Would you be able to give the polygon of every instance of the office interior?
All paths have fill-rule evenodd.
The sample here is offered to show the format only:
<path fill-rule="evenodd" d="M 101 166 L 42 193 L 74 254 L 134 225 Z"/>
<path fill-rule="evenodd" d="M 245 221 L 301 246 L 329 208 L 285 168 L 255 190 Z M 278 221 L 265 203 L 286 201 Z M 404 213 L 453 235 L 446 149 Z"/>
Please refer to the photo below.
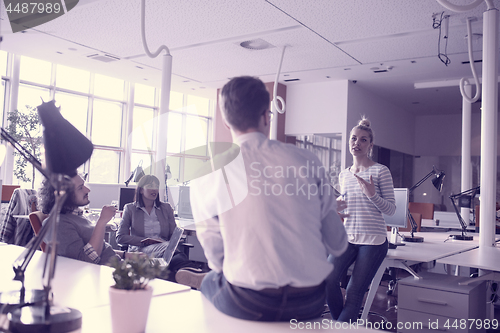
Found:
<path fill-rule="evenodd" d="M 201 163 L 209 158 L 207 150 L 200 152 L 195 149 L 211 142 L 231 142 L 230 134 L 223 124 L 218 106 L 218 91 L 231 76 L 246 75 L 261 77 L 272 94 L 274 85 L 278 85 L 277 94 L 285 100 L 285 113 L 273 116 L 276 139 L 313 150 L 329 168 L 335 185 L 335 175 L 353 162 L 347 146 L 350 130 L 363 115 L 371 121 L 375 134 L 375 159 L 389 167 L 394 177 L 395 187 L 410 187 L 434 168 L 447 172 L 442 191 L 437 191 L 428 180 L 412 192 L 411 201 L 434 204 L 434 210 L 455 214 L 449 196 L 463 191 L 462 109 L 463 101 L 459 88 L 460 78 L 469 78 L 472 96 L 477 89 L 473 82 L 467 43 L 467 18 L 471 18 L 473 59 L 479 77 L 483 78 L 483 14 L 487 9 L 486 1 L 462 14 L 448 10 L 435 0 L 405 1 L 318 0 L 178 1 L 145 0 L 145 39 L 151 51 L 166 45 L 172 57 L 170 106 L 162 110 L 160 96 L 164 74 L 161 55 L 153 59 L 145 53 L 141 33 L 141 1 L 101 0 L 80 0 L 76 7 L 54 20 L 21 32 L 12 33 L 5 6 L 0 13 L 2 84 L 3 125 L 7 124 L 8 112 L 35 103 L 32 91 L 39 91 L 43 98 L 60 98 L 62 113 L 96 145 L 95 155 L 78 170 L 83 174 L 88 173 L 93 208 L 117 199 L 108 197 L 110 191 L 116 194 L 140 163 L 147 172 L 166 174 L 152 163 L 159 156 L 166 156 L 171 172 L 167 186 L 188 185 L 188 165 Z M 496 166 L 498 158 L 497 109 L 493 113 L 495 133 L 486 139 L 482 133 L 485 113 L 480 99 L 471 104 L 468 173 L 468 188 L 481 185 L 482 148 L 486 145 L 493 147 L 495 155 L 487 162 Z M 19 182 L 13 174 L 15 160 L 8 154 L 0 172 L 3 184 L 16 184 L 31 189 L 31 182 Z M 492 200 L 499 201 L 498 176 L 489 173 L 496 195 Z M 162 115 L 168 118 L 167 130 L 160 128 Z M 471 4 L 469 0 L 454 0 L 455 5 Z M 79 80 L 68 79 L 58 73 L 68 73 Z M 500 1 L 494 0 L 490 3 L 500 9 Z M 79 111 L 72 113 L 73 102 Z"/>

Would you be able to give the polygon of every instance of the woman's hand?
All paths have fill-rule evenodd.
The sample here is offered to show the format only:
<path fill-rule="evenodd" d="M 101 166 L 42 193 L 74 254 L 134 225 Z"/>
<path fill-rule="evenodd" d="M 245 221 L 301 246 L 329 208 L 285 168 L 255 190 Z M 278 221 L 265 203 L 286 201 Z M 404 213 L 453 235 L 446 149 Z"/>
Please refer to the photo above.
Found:
<path fill-rule="evenodd" d="M 368 198 L 370 198 L 374 196 L 376 194 L 375 185 L 373 182 L 373 179 L 371 175 L 369 179 L 370 181 L 368 182 L 362 178 L 355 174 L 353 175 L 356 177 L 362 191 Z"/>
<path fill-rule="evenodd" d="M 343 213 L 341 212 L 348 208 L 347 203 L 340 195 L 337 199 L 337 211 L 339 215 L 341 218 L 345 218 L 351 216 L 347 213 Z"/>

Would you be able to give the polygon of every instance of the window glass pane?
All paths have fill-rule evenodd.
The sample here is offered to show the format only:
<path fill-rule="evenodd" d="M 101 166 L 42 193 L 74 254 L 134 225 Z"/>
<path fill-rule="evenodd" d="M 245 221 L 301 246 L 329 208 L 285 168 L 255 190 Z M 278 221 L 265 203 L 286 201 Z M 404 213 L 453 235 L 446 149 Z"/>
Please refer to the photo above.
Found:
<path fill-rule="evenodd" d="M 169 103 L 170 105 L 169 109 L 172 110 L 181 110 L 183 106 L 183 94 L 178 92 L 171 91 L 170 94 L 170 99 Z"/>
<path fill-rule="evenodd" d="M 121 142 L 122 114 L 122 104 L 120 103 L 110 102 L 98 100 L 94 100 L 91 141 L 92 139 L 93 144 L 119 147 Z"/>
<path fill-rule="evenodd" d="M 132 144 L 132 148 L 151 151 L 152 149 L 153 136 L 154 114 L 154 110 L 140 107 L 135 107 L 133 114 L 133 121 Z"/>
<path fill-rule="evenodd" d="M 61 65 L 57 65 L 56 74 L 56 86 L 62 88 L 76 91 L 84 93 L 89 93 L 90 79 L 90 72 L 74 68 Z"/>
<path fill-rule="evenodd" d="M 90 160 L 90 168 L 88 182 L 101 183 L 118 183 L 119 167 L 120 157 L 120 153 L 116 151 L 94 149 L 93 153 Z"/>
<path fill-rule="evenodd" d="M 67 120 L 74 126 L 82 133 L 86 135 L 87 122 L 88 106 L 88 97 L 81 96 L 58 92 L 56 92 L 55 97 L 56 105 L 61 107 L 61 113 L 63 117 Z"/>
<path fill-rule="evenodd" d="M 94 94 L 100 96 L 112 99 L 124 100 L 124 80 L 122 80 L 102 75 L 98 74 L 95 74 L 94 90 Z"/>
<path fill-rule="evenodd" d="M 192 151 L 192 149 L 201 146 L 205 146 L 207 143 L 207 120 L 204 118 L 193 116 L 188 115 L 186 118 L 186 124 L 185 139 L 186 143 L 185 145 L 185 149 L 187 153 L 193 153 L 197 155 L 206 156 L 206 150 L 202 150 L 196 149 L 196 151 Z"/>
<path fill-rule="evenodd" d="M 18 179 L 14 174 L 12 184 L 15 185 L 20 185 L 21 188 L 29 189 L 33 189 L 37 190 L 41 187 L 41 183 L 45 177 L 39 171 L 35 169 L 35 173 L 34 182 L 33 181 L 33 166 L 29 163 L 28 162 L 24 168 L 27 176 L 28 178 L 29 176 L 30 181 L 25 181 Z M 21 159 L 25 160 L 24 157 L 19 156 L 15 156 L 15 162 L 19 159 Z M 14 167 L 15 169 L 15 164 Z"/>
<path fill-rule="evenodd" d="M 187 112 L 203 116 L 209 116 L 209 99 L 196 96 L 188 95 L 187 98 Z"/>
<path fill-rule="evenodd" d="M 50 84 L 51 74 L 51 63 L 49 62 L 22 56 L 20 66 L 20 80 L 24 80 L 41 84 L 48 85 Z"/>
<path fill-rule="evenodd" d="M 0 75 L 2 76 L 6 76 L 7 72 L 7 52 L 3 51 L 0 50 Z"/>
<path fill-rule="evenodd" d="M 32 107 L 36 107 L 42 104 L 42 99 L 45 101 L 49 101 L 50 97 L 50 94 L 48 89 L 41 88 L 22 84 L 20 84 L 18 94 L 18 109 L 24 108 L 27 105 Z"/>
<path fill-rule="evenodd" d="M 179 153 L 181 150 L 182 123 L 182 115 L 177 113 L 170 112 L 168 116 L 169 117 L 168 121 L 167 142 L 167 153 Z"/>
<path fill-rule="evenodd" d="M 143 104 L 147 105 L 154 106 L 155 94 L 155 88 L 153 87 L 139 84 L 135 84 L 135 91 L 134 102 L 139 104 Z"/>
<path fill-rule="evenodd" d="M 0 119 L 3 119 L 3 112 L 5 112 L 4 105 L 5 91 L 7 82 L 3 80 L 1 80 L 0 95 L 0 108 L 1 110 L 0 115 L 2 118 Z"/>

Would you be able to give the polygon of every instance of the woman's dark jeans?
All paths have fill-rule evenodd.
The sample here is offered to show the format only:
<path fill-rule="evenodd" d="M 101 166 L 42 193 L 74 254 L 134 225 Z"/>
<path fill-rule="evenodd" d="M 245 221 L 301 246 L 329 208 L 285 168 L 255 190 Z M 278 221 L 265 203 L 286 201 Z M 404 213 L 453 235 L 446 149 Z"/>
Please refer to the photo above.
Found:
<path fill-rule="evenodd" d="M 333 319 L 345 322 L 355 322 L 358 318 L 364 296 L 373 278 L 387 254 L 388 248 L 388 241 L 386 240 L 382 245 L 359 245 L 349 243 L 347 249 L 341 256 L 333 258 L 334 269 L 326 281 L 326 288 L 327 302 Z M 347 274 L 347 269 L 354 263 L 353 271 L 346 289 L 346 297 L 344 305 L 340 284 L 341 279 Z M 332 261 L 331 256 L 328 260 Z"/>

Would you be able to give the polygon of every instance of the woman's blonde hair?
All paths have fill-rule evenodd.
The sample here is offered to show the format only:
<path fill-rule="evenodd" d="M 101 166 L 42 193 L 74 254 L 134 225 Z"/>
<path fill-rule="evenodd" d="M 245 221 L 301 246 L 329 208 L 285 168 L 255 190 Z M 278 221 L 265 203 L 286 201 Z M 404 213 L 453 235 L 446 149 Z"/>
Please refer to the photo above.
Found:
<path fill-rule="evenodd" d="M 374 141 L 374 135 L 373 131 L 371 127 L 371 123 L 367 118 L 363 116 L 361 120 L 358 123 L 358 125 L 354 126 L 351 131 L 351 136 L 352 134 L 352 132 L 356 129 L 358 129 L 366 131 L 368 134 L 370 139 L 370 143 L 373 143 Z M 369 156 L 372 157 L 373 151 L 373 146 L 371 150 L 370 148 Z"/>
<path fill-rule="evenodd" d="M 374 136 L 373 131 L 370 126 L 371 126 L 371 124 L 369 120 L 363 116 L 361 120 L 358 123 L 358 125 L 354 126 L 351 131 L 351 134 L 354 129 L 358 129 L 366 131 L 369 135 L 371 144 L 374 140 Z"/>

